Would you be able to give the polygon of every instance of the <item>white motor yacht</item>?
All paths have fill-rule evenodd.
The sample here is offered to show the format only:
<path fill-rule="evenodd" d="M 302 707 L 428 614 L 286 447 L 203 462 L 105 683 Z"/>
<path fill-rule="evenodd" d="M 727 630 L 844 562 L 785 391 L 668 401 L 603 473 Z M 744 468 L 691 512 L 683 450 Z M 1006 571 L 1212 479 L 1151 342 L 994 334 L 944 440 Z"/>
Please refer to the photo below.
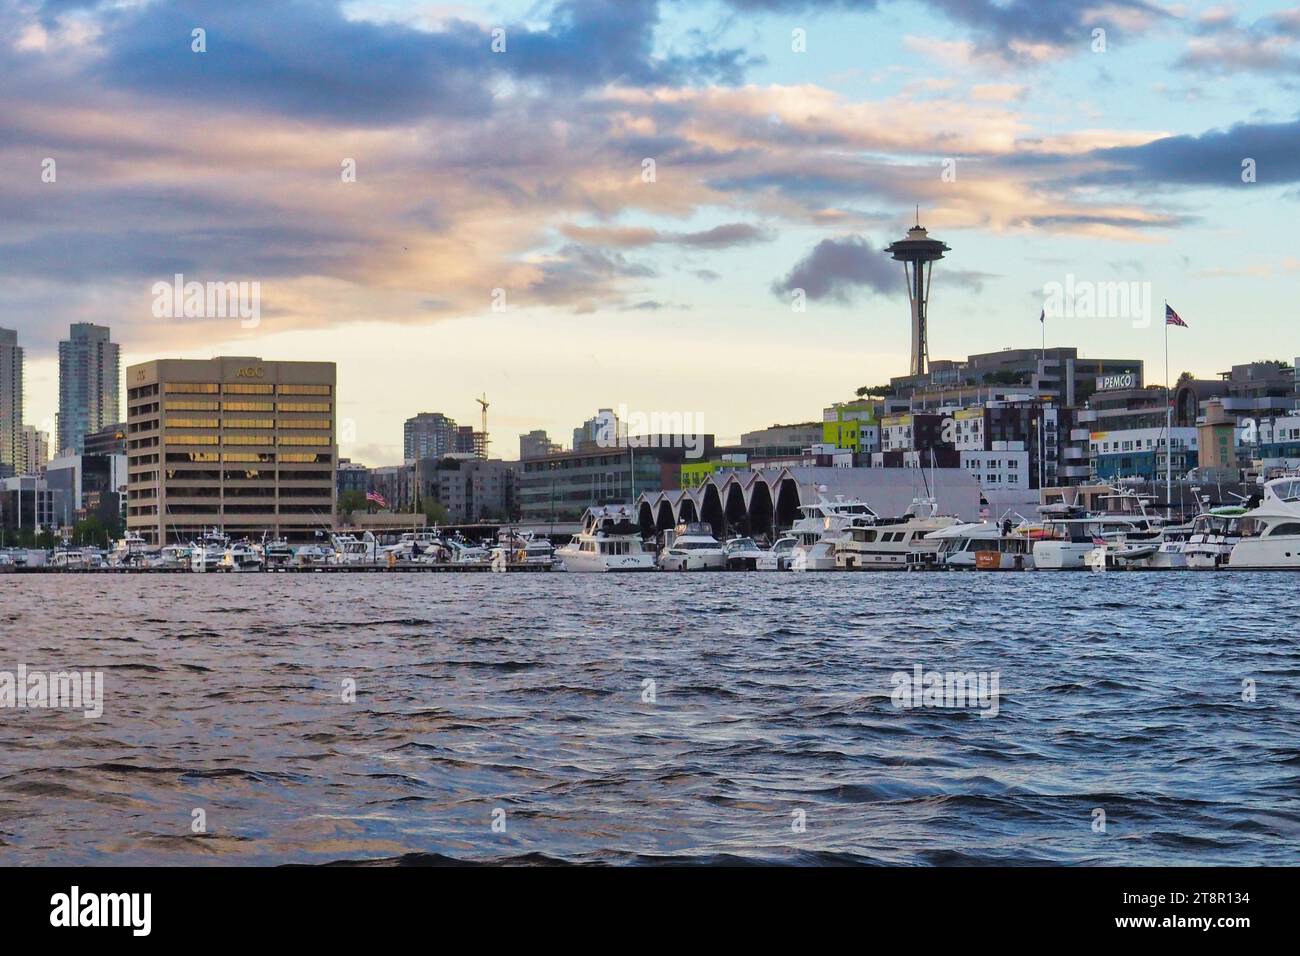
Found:
<path fill-rule="evenodd" d="M 443 536 L 437 528 L 426 528 L 403 533 L 396 544 L 386 546 L 380 549 L 380 558 L 385 560 L 390 553 L 398 560 L 407 561 L 416 561 L 429 556 L 443 549 Z"/>
<path fill-rule="evenodd" d="M 906 514 L 896 519 L 879 519 L 870 526 L 851 525 L 843 530 L 834 554 L 835 567 L 847 570 L 902 570 L 936 565 L 940 541 L 929 537 L 934 532 L 962 524 L 956 516 L 936 515 L 937 503 L 933 498 L 914 499 Z"/>
<path fill-rule="evenodd" d="M 193 547 L 187 544 L 171 544 L 164 546 L 150 564 L 150 567 L 163 570 L 183 569 L 191 569 L 191 554 Z"/>
<path fill-rule="evenodd" d="M 655 552 L 643 544 L 639 527 L 626 506 L 589 507 L 582 517 L 580 530 L 569 543 L 557 550 L 557 557 L 562 559 L 567 570 L 573 572 L 647 571 L 656 569 Z"/>
<path fill-rule="evenodd" d="M 676 571 L 709 570 L 725 570 L 727 566 L 727 555 L 722 545 L 714 536 L 712 526 L 707 523 L 698 522 L 678 525 L 670 542 L 659 555 L 658 564 L 661 569 Z"/>
<path fill-rule="evenodd" d="M 485 564 L 491 561 L 492 555 L 490 549 L 474 544 L 459 536 L 445 538 L 443 543 L 448 553 L 450 563 L 463 565 L 470 564 Z"/>
<path fill-rule="evenodd" d="M 1187 567 L 1193 570 L 1217 570 L 1228 565 L 1229 558 L 1242 536 L 1241 525 L 1242 519 L 1247 513 L 1247 509 L 1240 506 L 1222 506 L 1209 509 L 1193 518 L 1191 529 L 1183 548 Z"/>
<path fill-rule="evenodd" d="M 1265 483 L 1263 499 L 1257 507 L 1248 511 L 1241 521 L 1242 536 L 1232 549 L 1226 566 L 1231 570 L 1250 569 L 1300 569 L 1300 476 L 1293 475 L 1274 479 Z"/>
<path fill-rule="evenodd" d="M 1148 554 L 1159 547 L 1146 538 L 1148 529 L 1128 518 L 1071 513 L 1067 515 L 1053 515 L 1025 531 L 1034 541 L 1032 550 L 1035 569 L 1040 571 L 1063 570 L 1081 570 L 1088 567 L 1087 556 L 1096 548 L 1123 534 L 1126 544 L 1150 550 Z"/>
<path fill-rule="evenodd" d="M 976 569 L 983 570 L 1031 570 L 1034 566 L 1032 548 L 1033 543 L 1027 535 L 990 521 L 956 524 L 930 532 L 926 540 L 939 542 L 936 561 L 942 567 L 960 570 Z"/>
<path fill-rule="evenodd" d="M 220 570 L 228 572 L 244 572 L 261 571 L 263 567 L 263 557 L 259 550 L 248 540 L 232 542 L 226 549 L 219 566 Z"/>
<path fill-rule="evenodd" d="M 136 567 L 148 565 L 156 553 L 138 532 L 127 531 L 122 539 L 117 540 L 107 559 L 111 567 Z"/>
<path fill-rule="evenodd" d="M 764 571 L 783 571 L 791 569 L 795 549 L 799 543 L 799 539 L 792 535 L 786 535 L 777 539 L 770 549 L 760 552 L 755 562 L 755 570 Z"/>
<path fill-rule="evenodd" d="M 295 549 L 282 538 L 264 542 L 262 548 L 266 570 L 282 570 L 293 565 L 295 558 Z"/>
<path fill-rule="evenodd" d="M 294 554 L 294 564 L 299 567 L 319 567 L 332 564 L 334 556 L 332 547 L 321 544 L 310 544 L 296 548 Z"/>
<path fill-rule="evenodd" d="M 50 566 L 67 570 L 95 570 L 104 567 L 103 553 L 98 549 L 89 547 L 83 548 L 64 546 L 54 550 L 50 560 Z"/>
<path fill-rule="evenodd" d="M 371 564 L 380 562 L 380 549 L 372 532 L 366 531 L 360 539 L 349 533 L 331 534 L 331 541 L 333 552 L 330 563 L 339 564 Z"/>
<path fill-rule="evenodd" d="M 191 544 L 191 570 L 198 572 L 221 571 L 230 542 L 229 536 L 214 528 L 204 532 L 199 541 Z"/>
<path fill-rule="evenodd" d="M 727 570 L 758 570 L 758 565 L 767 552 L 760 548 L 753 538 L 747 537 L 736 537 L 727 541 L 724 546 Z"/>
<path fill-rule="evenodd" d="M 503 529 L 498 532 L 497 545 L 492 550 L 492 558 L 495 566 L 500 562 L 549 569 L 555 565 L 555 547 L 545 536 L 537 536 L 532 532 Z"/>
<path fill-rule="evenodd" d="M 801 517 L 791 527 L 789 534 L 796 538 L 790 565 L 792 570 L 810 571 L 833 570 L 837 567 L 836 548 L 847 528 L 872 527 L 878 520 L 876 513 L 862 501 L 848 500 L 838 495 L 833 502 L 820 495 L 818 503 L 800 506 Z"/>

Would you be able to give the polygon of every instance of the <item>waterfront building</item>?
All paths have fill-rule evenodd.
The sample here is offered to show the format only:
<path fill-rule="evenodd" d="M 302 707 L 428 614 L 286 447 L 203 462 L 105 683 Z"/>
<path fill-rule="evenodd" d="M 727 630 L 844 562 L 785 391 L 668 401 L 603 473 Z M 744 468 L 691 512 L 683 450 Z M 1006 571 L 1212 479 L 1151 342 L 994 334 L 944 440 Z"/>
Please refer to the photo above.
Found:
<path fill-rule="evenodd" d="M 30 475 L 43 475 L 49 459 L 49 434 L 31 425 L 23 425 L 22 430 L 22 455 L 17 469 L 18 473 Z"/>
<path fill-rule="evenodd" d="M 126 430 L 127 426 L 125 422 L 117 422 L 95 432 L 85 435 L 85 455 L 97 455 L 126 454 Z"/>
<path fill-rule="evenodd" d="M 422 412 L 404 422 L 403 459 L 408 462 L 426 458 L 439 458 L 447 454 L 465 450 L 473 454 L 473 444 L 471 436 L 468 449 L 462 449 L 457 423 L 440 412 Z"/>
<path fill-rule="evenodd" d="M 859 454 L 868 455 L 881 450 L 881 439 L 879 414 L 882 403 L 867 399 L 851 402 L 837 403 L 823 410 L 822 433 L 819 437 L 818 443 L 827 444 Z"/>
<path fill-rule="evenodd" d="M 517 519 L 516 484 L 518 463 L 467 457 L 448 457 L 441 459 L 424 459 L 414 464 L 414 480 L 421 501 L 437 501 L 446 511 L 448 524 L 460 524 Z"/>
<path fill-rule="evenodd" d="M 962 406 L 1027 396 L 1065 407 L 1083 406 L 1099 387 L 1119 387 L 1117 382 L 1128 382 L 1130 387 L 1141 387 L 1143 383 L 1143 363 L 1140 359 L 1118 358 L 1091 359 L 1080 356 L 1076 347 L 1057 347 L 1041 349 L 1006 349 L 995 352 L 973 354 L 960 361 L 934 360 L 929 374 L 892 377 L 885 397 L 895 402 L 903 401 L 906 408 L 923 411 L 945 406 Z"/>
<path fill-rule="evenodd" d="M 545 430 L 538 429 L 519 436 L 519 454 L 520 460 L 539 457 L 560 452 L 562 449 L 560 445 L 551 441 L 548 434 Z"/>
<path fill-rule="evenodd" d="M 820 422 L 812 421 L 786 425 L 775 424 L 766 428 L 741 434 L 739 448 L 752 449 L 755 453 L 772 454 L 781 454 L 800 451 L 824 440 L 823 426 Z"/>
<path fill-rule="evenodd" d="M 336 487 L 337 495 L 341 497 L 346 492 L 356 492 L 363 495 L 370 490 L 369 485 L 370 469 L 347 458 L 340 458 L 337 463 L 336 474 Z"/>
<path fill-rule="evenodd" d="M 50 489 L 45 478 L 36 476 L 14 476 L 0 479 L 0 530 L 7 536 L 15 533 L 53 530 L 57 524 L 56 515 L 63 512 L 62 491 Z"/>
<path fill-rule="evenodd" d="M 707 460 L 714 455 L 714 436 L 655 435 L 636 438 L 645 446 L 602 448 L 588 441 L 583 448 L 525 460 L 519 463 L 518 496 L 522 520 L 526 522 L 576 521 L 588 507 L 627 503 L 644 491 L 680 488 L 682 464 L 692 460 Z M 685 449 L 698 439 L 700 443 L 700 459 L 687 459 Z"/>
<path fill-rule="evenodd" d="M 579 427 L 574 429 L 572 435 L 572 451 L 596 448 L 615 442 L 622 433 L 619 419 L 612 409 L 603 408 L 592 418 L 587 420 Z"/>
<path fill-rule="evenodd" d="M 1236 419 L 1225 407 L 1225 400 L 1212 400 L 1207 403 L 1205 414 L 1195 430 L 1199 436 L 1200 456 L 1198 479 L 1209 481 L 1236 481 L 1240 476 L 1240 460 L 1238 454 L 1239 436 Z"/>
<path fill-rule="evenodd" d="M 1300 467 L 1300 415 L 1290 415 L 1266 419 L 1260 422 L 1258 428 L 1259 456 L 1262 468 L 1266 470 L 1286 470 Z"/>
<path fill-rule="evenodd" d="M 880 423 L 880 451 L 871 453 L 872 467 L 931 467 L 954 468 L 959 466 L 960 460 L 957 453 L 951 424 L 953 408 L 934 412 L 893 414 L 883 417 Z"/>
<path fill-rule="evenodd" d="M 881 517 L 901 516 L 916 498 L 935 497 L 939 512 L 977 521 L 987 509 L 982 502 L 979 484 L 962 468 L 916 469 L 888 468 L 843 468 L 819 466 L 799 466 L 739 471 L 717 471 L 696 488 L 639 492 L 634 506 L 643 534 L 654 534 L 688 522 L 708 522 L 717 538 L 733 535 L 765 535 L 772 538 L 795 523 L 800 505 L 838 496 L 864 501 Z"/>
<path fill-rule="evenodd" d="M 120 346 L 111 341 L 109 328 L 88 323 L 73 323 L 70 328 L 69 338 L 59 343 L 59 397 L 57 454 L 84 453 L 86 435 L 120 421 L 120 395 L 121 385 Z"/>
<path fill-rule="evenodd" d="M 373 467 L 369 470 L 368 483 L 368 490 L 380 495 L 387 503 L 389 510 L 402 513 L 413 512 L 415 504 L 415 462 L 406 462 L 401 465 Z"/>
<path fill-rule="evenodd" d="M 0 328 L 0 465 L 8 465 L 14 472 L 21 473 L 27 471 L 23 441 L 24 393 L 24 350 L 18 343 L 17 331 Z"/>
<path fill-rule="evenodd" d="M 293 541 L 313 540 L 318 532 L 333 529 L 335 517 L 336 413 L 336 368 L 329 362 L 266 361 L 255 357 L 221 357 L 208 360 L 155 360 L 128 368 L 128 529 L 140 532 L 151 544 L 191 540 L 214 525 L 235 537 L 258 537 L 264 532 Z"/>
<path fill-rule="evenodd" d="M 1172 455 L 1172 474 L 1183 475 L 1198 465 L 1198 428 L 1174 426 L 1167 437 L 1163 424 L 1158 427 L 1134 428 L 1091 433 L 1091 463 L 1094 476 L 1099 479 L 1108 480 L 1124 477 L 1142 477 L 1163 481 L 1166 474 L 1166 446 Z"/>
<path fill-rule="evenodd" d="M 121 506 L 127 492 L 127 456 L 123 454 L 86 454 L 60 457 L 49 462 L 46 472 L 47 488 L 61 492 L 53 519 L 56 525 L 67 528 L 92 515 L 96 516 L 108 527 L 115 526 L 121 517 Z"/>

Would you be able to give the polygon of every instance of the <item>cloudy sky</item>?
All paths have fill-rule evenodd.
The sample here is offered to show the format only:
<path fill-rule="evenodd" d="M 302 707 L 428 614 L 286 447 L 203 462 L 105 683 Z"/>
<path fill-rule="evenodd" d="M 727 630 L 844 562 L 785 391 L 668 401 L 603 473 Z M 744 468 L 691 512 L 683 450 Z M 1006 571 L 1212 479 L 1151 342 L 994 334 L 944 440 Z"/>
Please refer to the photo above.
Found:
<path fill-rule="evenodd" d="M 540 426 L 560 440 L 600 406 L 697 413 L 720 438 L 775 422 L 805 421 L 855 389 L 906 372 L 909 331 L 901 268 L 879 254 L 915 217 L 953 248 L 934 274 L 931 356 L 1039 345 L 1039 312 L 1048 283 L 1148 282 L 1156 311 L 1167 297 L 1191 326 L 1172 333 L 1173 368 L 1211 375 L 1235 362 L 1300 355 L 1294 300 L 1300 264 L 1292 227 L 1300 207 L 1300 7 L 1260 3 L 1051 0 L 500 0 L 481 4 L 313 0 L 0 0 L 0 326 L 17 328 L 28 351 L 27 420 L 51 429 L 57 400 L 55 346 L 73 320 L 110 324 L 127 361 L 227 354 L 337 361 L 344 452 L 374 466 L 400 460 L 402 419 L 423 410 L 477 422 L 476 395 L 487 392 L 496 453 L 517 454 L 516 434 Z M 155 318 L 152 285 L 178 273 L 195 282 L 260 282 L 262 317 L 256 329 L 229 318 Z M 1047 344 L 1146 360 L 1151 381 L 1163 377 L 1163 331 L 1158 315 L 1148 328 L 1126 316 L 1049 320 Z M 805 291 L 806 311 L 791 308 L 792 289 Z"/>

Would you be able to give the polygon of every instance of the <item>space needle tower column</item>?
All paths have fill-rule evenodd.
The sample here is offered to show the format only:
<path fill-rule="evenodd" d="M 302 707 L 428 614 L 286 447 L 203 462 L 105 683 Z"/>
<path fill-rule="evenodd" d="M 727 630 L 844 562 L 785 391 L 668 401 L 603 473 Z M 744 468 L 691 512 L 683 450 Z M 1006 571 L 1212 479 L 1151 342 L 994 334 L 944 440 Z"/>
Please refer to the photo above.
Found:
<path fill-rule="evenodd" d="M 928 238 L 926 230 L 918 223 L 907 232 L 907 238 L 893 242 L 885 251 L 891 254 L 894 259 L 904 263 L 912 318 L 911 365 L 910 374 L 914 376 L 926 374 L 928 364 L 928 352 L 927 329 L 929 286 L 934 261 L 942 258 L 950 248 L 939 240 Z"/>

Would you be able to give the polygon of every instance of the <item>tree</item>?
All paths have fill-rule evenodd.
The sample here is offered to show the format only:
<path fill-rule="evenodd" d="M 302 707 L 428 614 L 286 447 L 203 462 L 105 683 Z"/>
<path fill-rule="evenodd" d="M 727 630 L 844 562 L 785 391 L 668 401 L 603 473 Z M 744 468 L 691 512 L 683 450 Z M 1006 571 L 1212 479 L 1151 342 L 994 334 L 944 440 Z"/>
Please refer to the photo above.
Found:
<path fill-rule="evenodd" d="M 340 494 L 338 498 L 338 509 L 340 513 L 350 518 L 355 511 L 367 509 L 368 503 L 364 493 L 354 489 L 349 489 Z"/>
<path fill-rule="evenodd" d="M 74 544 L 86 546 L 93 545 L 105 545 L 107 541 L 107 530 L 104 524 L 97 516 L 92 515 L 83 520 L 76 522 L 72 532 L 72 540 Z"/>
<path fill-rule="evenodd" d="M 427 498 L 422 501 L 420 505 L 420 509 L 426 516 L 430 524 L 435 525 L 445 525 L 449 520 L 449 515 L 444 505 L 435 499 L 431 498 Z"/>
<path fill-rule="evenodd" d="M 890 385 L 877 385 L 873 386 L 864 386 L 857 389 L 855 393 L 859 398 L 870 396 L 888 397 L 894 395 L 894 388 Z"/>

